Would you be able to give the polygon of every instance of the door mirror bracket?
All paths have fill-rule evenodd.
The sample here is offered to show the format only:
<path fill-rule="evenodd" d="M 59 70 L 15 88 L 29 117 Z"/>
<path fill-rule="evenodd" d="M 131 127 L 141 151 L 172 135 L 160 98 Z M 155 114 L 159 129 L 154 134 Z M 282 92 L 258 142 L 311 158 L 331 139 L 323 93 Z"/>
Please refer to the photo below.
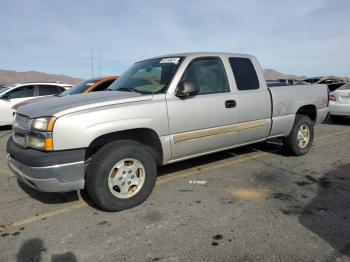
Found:
<path fill-rule="evenodd" d="M 195 96 L 196 95 L 199 93 L 199 89 L 193 82 L 189 81 L 183 80 L 178 85 L 176 96 L 182 99 L 184 99 Z"/>

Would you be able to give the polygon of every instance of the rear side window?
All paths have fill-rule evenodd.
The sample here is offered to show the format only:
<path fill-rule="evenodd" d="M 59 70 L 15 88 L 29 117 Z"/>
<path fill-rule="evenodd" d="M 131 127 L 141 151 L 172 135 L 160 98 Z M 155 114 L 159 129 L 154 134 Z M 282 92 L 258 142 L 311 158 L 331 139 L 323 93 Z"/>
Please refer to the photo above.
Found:
<path fill-rule="evenodd" d="M 57 86 L 51 85 L 40 85 L 38 86 L 39 90 L 39 96 L 53 95 L 58 94 L 62 92 Z"/>
<path fill-rule="evenodd" d="M 234 75 L 238 90 L 244 91 L 245 90 L 252 90 L 259 89 L 259 81 L 253 64 L 250 59 L 246 58 L 242 58 L 236 57 L 234 58 L 229 58 L 230 65 L 232 69 Z"/>
<path fill-rule="evenodd" d="M 190 81 L 197 85 L 199 89 L 199 94 L 209 94 L 226 92 L 230 91 L 225 72 L 225 70 L 221 61 L 219 58 L 204 58 L 196 60 L 190 64 L 183 76 L 182 80 Z"/>
<path fill-rule="evenodd" d="M 14 90 L 7 93 L 10 99 L 22 98 L 29 97 L 33 97 L 34 95 L 34 91 L 35 87 L 33 86 L 21 86 L 23 87 L 19 87 Z"/>

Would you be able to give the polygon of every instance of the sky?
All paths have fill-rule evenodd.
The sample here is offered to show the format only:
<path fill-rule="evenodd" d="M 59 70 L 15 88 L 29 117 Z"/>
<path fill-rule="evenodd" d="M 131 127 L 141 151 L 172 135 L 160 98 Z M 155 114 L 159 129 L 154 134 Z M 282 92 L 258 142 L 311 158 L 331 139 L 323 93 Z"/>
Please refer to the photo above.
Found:
<path fill-rule="evenodd" d="M 95 76 L 99 71 L 98 60 L 99 46 L 102 75 L 121 74 L 133 63 L 153 56 L 181 52 L 210 51 L 241 53 L 247 53 L 256 56 L 264 68 L 272 68 L 284 73 L 309 76 L 331 75 L 350 76 L 350 0 L 344 0 L 224 0 L 150 0 L 146 1 L 130 0 L 126 1 L 110 0 L 91 1 L 87 0 L 59 0 L 55 1 L 39 0 L 0 0 L 0 68 L 19 71 L 38 71 L 87 78 L 91 77 L 91 52 L 93 52 L 95 65 L 94 70 Z"/>

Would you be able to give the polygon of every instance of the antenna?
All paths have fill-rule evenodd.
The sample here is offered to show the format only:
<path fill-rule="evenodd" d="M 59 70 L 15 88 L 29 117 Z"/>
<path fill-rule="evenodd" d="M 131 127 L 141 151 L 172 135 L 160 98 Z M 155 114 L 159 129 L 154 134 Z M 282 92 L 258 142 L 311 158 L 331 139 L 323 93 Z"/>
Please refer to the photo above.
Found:
<path fill-rule="evenodd" d="M 100 49 L 100 45 L 98 46 L 99 56 L 99 70 L 100 80 L 102 78 L 101 75 L 101 58 Z"/>
<path fill-rule="evenodd" d="M 93 50 L 91 50 L 91 71 L 92 79 L 94 76 L 94 67 L 93 54 Z"/>

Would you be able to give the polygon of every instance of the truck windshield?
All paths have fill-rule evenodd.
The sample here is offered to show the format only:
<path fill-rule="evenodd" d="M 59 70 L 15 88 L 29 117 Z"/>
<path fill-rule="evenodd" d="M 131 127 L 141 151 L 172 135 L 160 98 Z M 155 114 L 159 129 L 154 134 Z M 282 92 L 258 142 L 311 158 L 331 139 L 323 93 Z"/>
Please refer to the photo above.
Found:
<path fill-rule="evenodd" d="M 165 92 L 166 88 L 182 61 L 184 57 L 166 57 L 148 60 L 147 60 L 136 63 L 123 74 L 114 82 L 106 90 L 113 91 L 122 91 L 135 92 L 143 94 L 152 94 Z"/>

